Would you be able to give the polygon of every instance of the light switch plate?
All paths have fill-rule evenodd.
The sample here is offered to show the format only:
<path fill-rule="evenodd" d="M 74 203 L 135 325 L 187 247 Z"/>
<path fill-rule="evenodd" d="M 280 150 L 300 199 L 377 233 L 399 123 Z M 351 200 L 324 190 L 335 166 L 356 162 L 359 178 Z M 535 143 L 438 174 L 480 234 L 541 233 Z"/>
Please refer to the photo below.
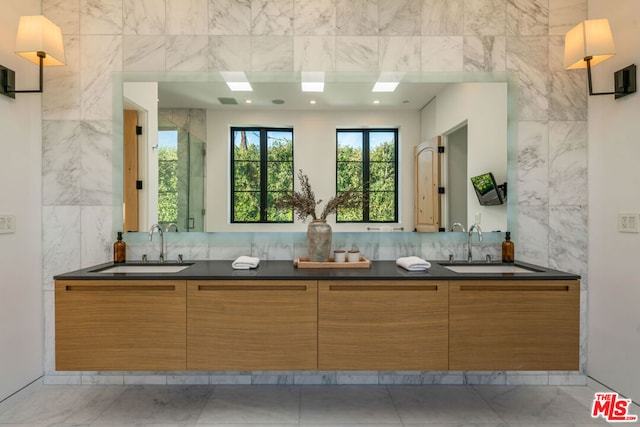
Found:
<path fill-rule="evenodd" d="M 640 213 L 626 213 L 622 212 L 618 214 L 618 232 L 640 233 Z"/>
<path fill-rule="evenodd" d="M 7 214 L 0 214 L 0 234 L 16 233 L 15 232 L 15 215 Z"/>

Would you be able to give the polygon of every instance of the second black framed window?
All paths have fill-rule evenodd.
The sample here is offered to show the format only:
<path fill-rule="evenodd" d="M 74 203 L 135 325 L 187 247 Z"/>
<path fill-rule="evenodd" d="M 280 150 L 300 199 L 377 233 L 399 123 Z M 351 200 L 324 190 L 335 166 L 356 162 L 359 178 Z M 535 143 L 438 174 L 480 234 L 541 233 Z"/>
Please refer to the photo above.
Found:
<path fill-rule="evenodd" d="M 338 209 L 337 222 L 397 222 L 398 214 L 398 164 L 397 160 L 398 144 L 398 129 L 338 129 L 336 133 L 337 158 L 336 171 L 336 192 L 340 193 L 356 187 L 363 192 L 363 203 L 360 208 L 350 209 Z"/>

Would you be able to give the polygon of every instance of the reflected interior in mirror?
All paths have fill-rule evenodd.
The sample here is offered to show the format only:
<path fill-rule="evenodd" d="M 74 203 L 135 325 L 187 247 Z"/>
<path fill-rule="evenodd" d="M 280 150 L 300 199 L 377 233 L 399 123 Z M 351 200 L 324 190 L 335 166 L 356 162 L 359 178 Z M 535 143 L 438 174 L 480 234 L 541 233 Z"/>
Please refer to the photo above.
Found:
<path fill-rule="evenodd" d="M 309 102 L 311 94 L 303 94 L 295 77 L 274 82 L 264 81 L 253 84 L 255 91 L 249 94 L 231 93 L 222 81 L 172 82 L 169 75 L 162 75 L 155 87 L 155 99 L 159 101 L 157 132 L 164 131 L 162 111 L 173 111 L 172 117 L 189 117 L 190 112 L 198 111 L 202 116 L 201 133 L 197 138 L 203 145 L 202 153 L 206 155 L 201 171 L 203 194 L 201 208 L 189 207 L 189 216 L 176 218 L 179 230 L 232 231 L 305 230 L 305 224 L 280 224 L 275 228 L 263 227 L 253 228 L 229 225 L 228 192 L 229 169 L 228 156 L 228 127 L 232 125 L 291 125 L 295 113 L 300 123 L 308 124 L 308 132 L 318 133 L 325 126 L 334 135 L 330 138 L 323 138 L 324 147 L 318 147 L 312 136 L 307 137 L 299 132 L 303 125 L 296 125 L 295 168 L 303 168 L 314 183 L 320 179 L 319 190 L 323 199 L 328 199 L 335 191 L 335 184 L 331 170 L 335 170 L 335 129 L 340 126 L 378 126 L 382 124 L 399 129 L 399 139 L 402 150 L 399 154 L 400 217 L 398 223 L 407 231 L 413 230 L 413 177 L 412 148 L 429 136 L 440 134 L 445 136 L 461 122 L 439 123 L 432 119 L 437 109 L 451 108 L 450 101 L 440 99 L 441 94 L 460 85 L 482 85 L 486 83 L 466 83 L 424 82 L 424 75 L 414 76 L 414 80 L 400 84 L 394 94 L 371 93 L 372 81 L 326 82 L 324 94 L 312 93 L 315 104 Z M 154 192 L 159 195 L 161 184 L 151 168 L 146 180 L 147 199 L 141 198 L 140 231 L 160 219 L 157 205 L 149 204 L 149 193 Z M 504 157 L 502 176 L 506 179 L 506 77 L 502 83 L 504 90 L 503 140 L 500 148 L 493 147 L 489 150 Z M 492 212 L 468 209 L 465 224 L 472 223 L 477 215 L 481 215 L 483 225 L 491 222 Z M 366 231 L 367 224 L 350 224 L 335 231 Z M 501 226 L 489 226 L 488 230 L 506 229 L 506 204 L 497 221 L 503 221 Z M 215 129 L 221 126 L 215 119 L 223 115 L 225 138 L 221 141 Z M 138 105 L 139 99 L 125 88 L 124 93 L 129 102 Z M 202 213 L 202 228 L 196 228 L 197 220 L 191 219 L 196 211 Z M 149 132 L 148 148 L 153 147 L 159 139 Z M 218 98 L 234 98 L 238 104 L 222 104 Z M 443 173 L 457 169 L 450 165 L 442 164 Z M 191 118 L 180 123 L 192 125 L 200 121 Z M 475 196 L 470 183 L 465 197 Z M 403 114 L 411 115 L 411 119 L 404 121 L 397 117 Z M 283 105 L 273 105 L 274 98 L 286 101 Z M 374 105 L 373 100 L 382 96 L 382 104 Z M 449 210 L 443 202 L 443 219 Z M 180 207 L 181 200 L 174 212 L 188 210 Z M 311 148 L 305 144 L 307 140 L 317 147 Z M 357 80 L 351 75 L 344 80 Z M 336 120 L 332 115 L 341 117 L 342 121 Z M 251 104 L 244 103 L 251 96 Z M 454 109 L 461 110 L 459 103 Z"/>

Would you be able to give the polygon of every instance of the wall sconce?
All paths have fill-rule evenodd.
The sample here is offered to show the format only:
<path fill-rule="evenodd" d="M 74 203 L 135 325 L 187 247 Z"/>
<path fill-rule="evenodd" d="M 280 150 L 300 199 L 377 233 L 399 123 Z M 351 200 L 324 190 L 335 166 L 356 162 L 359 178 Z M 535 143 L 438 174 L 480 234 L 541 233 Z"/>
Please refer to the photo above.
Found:
<path fill-rule="evenodd" d="M 26 59 L 39 65 L 40 69 L 40 86 L 38 90 L 15 90 L 15 71 L 0 65 L 0 94 L 10 97 L 15 99 L 15 93 L 41 93 L 43 90 L 43 66 L 56 66 L 65 64 L 64 49 L 61 29 L 55 24 L 42 15 L 24 16 L 20 17 L 16 42 L 16 53 Z"/>
<path fill-rule="evenodd" d="M 594 93 L 592 87 L 591 67 L 615 55 L 615 49 L 608 19 L 585 20 L 567 32 L 565 38 L 564 65 L 567 70 L 574 69 L 587 68 L 588 75 L 589 95 L 614 95 L 617 99 L 636 92 L 636 64 L 631 65 L 614 73 L 614 91 Z"/>

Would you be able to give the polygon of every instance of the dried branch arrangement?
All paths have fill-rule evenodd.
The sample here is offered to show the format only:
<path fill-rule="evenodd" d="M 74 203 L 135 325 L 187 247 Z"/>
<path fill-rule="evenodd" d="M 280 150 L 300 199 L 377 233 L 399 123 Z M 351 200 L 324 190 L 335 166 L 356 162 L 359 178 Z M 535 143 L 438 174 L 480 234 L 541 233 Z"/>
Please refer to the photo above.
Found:
<path fill-rule="evenodd" d="M 330 215 L 336 213 L 339 208 L 344 208 L 344 209 L 360 207 L 362 203 L 363 197 L 362 192 L 354 188 L 336 195 L 329 199 L 321 213 L 319 219 L 316 213 L 316 206 L 322 203 L 322 199 L 316 201 L 314 193 L 309 182 L 308 176 L 299 169 L 298 176 L 301 186 L 301 191 L 295 191 L 290 194 L 286 194 L 278 198 L 275 202 L 276 209 L 293 209 L 297 217 L 304 223 L 307 217 L 311 216 L 313 220 L 325 220 Z"/>

